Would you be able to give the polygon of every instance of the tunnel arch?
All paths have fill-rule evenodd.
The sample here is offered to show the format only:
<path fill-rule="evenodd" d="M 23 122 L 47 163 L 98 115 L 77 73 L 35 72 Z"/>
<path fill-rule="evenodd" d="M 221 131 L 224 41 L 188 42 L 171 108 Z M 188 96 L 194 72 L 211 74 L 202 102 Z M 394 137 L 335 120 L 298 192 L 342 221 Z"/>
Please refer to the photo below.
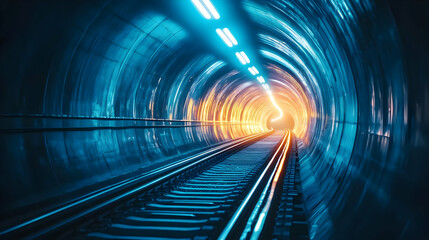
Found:
<path fill-rule="evenodd" d="M 169 17 L 154 0 L 144 4 L 140 1 L 90 3 L 58 1 L 50 12 L 45 6 L 31 2 L 24 8 L 17 3 L 10 3 L 15 11 L 5 14 L 8 23 L 19 22 L 17 29 L 7 28 L 9 36 L 1 47 L 1 70 L 0 111 L 3 129 L 1 152 L 1 173 L 4 211 L 20 207 L 67 192 L 168 160 L 174 157 L 224 141 L 268 130 L 266 123 L 278 113 L 256 81 L 236 68 L 231 62 L 192 38 L 192 31 Z M 394 217 L 387 221 L 384 213 L 409 200 L 400 198 L 393 184 L 403 178 L 401 168 L 408 161 L 401 149 L 406 148 L 408 116 L 408 79 L 404 68 L 402 47 L 394 20 L 386 3 L 362 0 L 357 2 L 337 1 L 273 1 L 245 0 L 239 3 L 251 20 L 256 44 L 255 49 L 261 58 L 275 97 L 283 108 L 293 115 L 295 126 L 294 131 L 301 141 L 304 192 L 308 201 L 312 235 L 318 238 L 355 234 L 366 237 L 361 229 L 370 229 L 378 233 L 400 228 L 406 220 Z M 417 210 L 409 206 L 397 207 L 398 216 L 415 217 Z M 373 213 L 374 218 L 353 228 L 346 223 Z M 14 14 L 23 9 L 26 21 L 20 22 Z M 13 188 L 7 184 L 11 181 L 19 183 Z"/>
<path fill-rule="evenodd" d="M 406 95 L 403 90 L 406 83 L 396 32 L 381 3 L 362 1 L 360 5 L 346 2 L 331 2 L 322 6 L 314 2 L 309 3 L 286 1 L 264 3 L 256 1 L 245 1 L 244 5 L 250 16 L 257 24 L 260 52 L 265 58 L 294 76 L 300 83 L 311 103 L 311 119 L 306 134 L 309 140 L 306 154 L 303 158 L 306 186 L 309 207 L 312 211 L 311 217 L 314 221 L 311 234 L 325 239 L 333 233 L 332 224 L 342 229 L 335 232 L 335 236 L 348 235 L 347 231 L 352 231 L 355 236 L 362 234 L 345 225 L 351 221 L 344 221 L 344 216 L 354 219 L 348 211 L 365 215 L 387 203 L 381 204 L 388 194 L 375 189 L 381 188 L 387 191 L 393 191 L 393 186 L 376 177 L 378 169 L 361 168 L 362 161 L 370 161 L 374 157 L 385 159 L 396 150 L 388 154 L 388 149 L 399 147 L 398 142 L 393 141 L 390 134 L 395 130 L 398 138 L 404 137 L 403 126 L 405 119 L 403 113 Z M 370 195 L 382 205 L 369 207 L 355 196 Z M 356 18 L 372 23 L 369 31 L 357 25 Z M 370 144 L 372 149 L 384 149 L 384 151 L 361 155 Z M 371 190 L 350 184 L 355 181 L 360 182 L 361 186 L 374 185 L 379 186 Z M 387 221 L 383 219 L 374 220 L 375 231 L 381 231 L 378 221 Z M 383 47 L 375 43 L 373 39 L 383 39 Z M 271 71 L 271 78 L 276 79 L 277 72 Z M 366 15 L 369 11 L 380 15 Z M 392 100 L 392 95 L 398 96 L 396 100 Z M 395 159 L 399 159 L 400 155 L 393 155 Z M 392 129 L 392 124 L 399 127 Z M 318 196 L 321 191 L 323 196 Z"/>
<path fill-rule="evenodd" d="M 248 82 L 247 77 L 205 50 L 203 46 L 191 39 L 187 30 L 158 11 L 156 6 L 143 6 L 137 1 L 130 1 L 123 5 L 115 0 L 107 3 L 67 3 L 56 12 L 48 12 L 40 19 L 39 12 L 45 12 L 44 5 L 29 3 L 35 10 L 27 12 L 29 22 L 39 22 L 35 26 L 22 24 L 23 31 L 30 29 L 27 38 L 18 38 L 2 49 L 2 56 L 15 56 L 10 58 L 2 58 L 2 66 L 10 65 L 9 71 L 3 72 L 2 80 L 15 79 L 13 88 L 7 80 L 1 94 L 2 102 L 0 111 L 10 129 L 16 128 L 17 134 L 3 136 L 3 140 L 11 144 L 1 150 L 2 159 L 20 159 L 24 161 L 2 161 L 2 183 L 3 201 L 8 204 L 7 210 L 27 205 L 34 199 L 42 200 L 114 177 L 128 173 L 219 142 L 266 130 L 261 120 L 253 117 L 263 118 L 267 109 L 266 98 L 255 83 Z M 27 134 L 25 130 L 18 130 L 20 121 L 31 129 L 34 134 Z M 20 51 L 22 45 L 33 46 L 32 52 Z M 10 180 L 18 183 L 11 188 L 7 185 Z M 37 34 L 43 28 L 52 30 Z"/>

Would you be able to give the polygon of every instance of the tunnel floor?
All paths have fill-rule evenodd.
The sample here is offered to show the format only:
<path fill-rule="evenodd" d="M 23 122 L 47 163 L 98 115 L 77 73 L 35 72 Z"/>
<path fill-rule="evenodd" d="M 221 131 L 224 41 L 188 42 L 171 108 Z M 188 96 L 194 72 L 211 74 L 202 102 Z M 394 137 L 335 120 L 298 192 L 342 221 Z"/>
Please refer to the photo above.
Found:
<path fill-rule="evenodd" d="M 95 191 L 93 195 L 45 213 L 41 216 L 11 228 L 2 233 L 10 237 L 16 237 L 70 239 L 212 239 L 238 238 L 249 239 L 253 237 L 279 239 L 309 239 L 308 226 L 300 182 L 297 140 L 290 132 L 276 131 L 242 139 L 219 146 L 219 150 L 210 154 L 202 152 L 174 162 L 173 166 L 183 164 L 178 168 L 166 169 L 162 167 L 154 171 L 159 173 L 136 183 L 122 184 L 122 190 L 99 196 L 101 191 Z M 261 224 L 260 217 L 264 217 L 263 228 L 257 226 Z M 99 198 L 96 202 L 90 198 Z M 67 211 L 68 207 L 74 211 Z"/>
<path fill-rule="evenodd" d="M 36 1 L 5 0 L 0 2 L 0 239 L 102 238 L 129 239 L 164 237 L 207 239 L 426 239 L 429 213 L 429 107 L 429 0 L 234 0 L 180 0 Z"/>

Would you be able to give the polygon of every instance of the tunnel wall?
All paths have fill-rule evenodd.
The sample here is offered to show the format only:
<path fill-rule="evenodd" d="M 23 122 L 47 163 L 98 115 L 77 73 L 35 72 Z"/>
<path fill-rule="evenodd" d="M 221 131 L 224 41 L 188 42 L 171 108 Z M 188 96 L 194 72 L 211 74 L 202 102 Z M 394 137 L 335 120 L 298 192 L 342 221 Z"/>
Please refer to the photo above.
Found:
<path fill-rule="evenodd" d="M 164 161 L 172 157 L 226 140 L 265 130 L 264 125 L 273 114 L 270 104 L 257 85 L 197 41 L 192 41 L 190 32 L 159 11 L 155 1 L 101 1 L 97 2 L 71 1 L 9 1 L 2 10 L 0 70 L 0 122 L 0 170 L 2 211 L 29 204 Z M 296 118 L 306 123 L 301 132 L 300 159 L 302 166 L 302 179 L 312 238 L 365 239 L 418 236 L 424 227 L 427 197 L 421 197 L 427 191 L 427 153 L 428 86 L 425 64 L 427 60 L 414 44 L 416 40 L 427 47 L 427 35 L 409 30 L 423 22 L 420 18 L 412 22 L 414 12 L 424 11 L 424 7 L 401 8 L 405 4 L 390 4 L 384 1 L 282 1 L 244 0 L 242 6 L 252 21 L 248 26 L 255 34 L 257 49 L 264 63 L 273 94 L 289 107 L 305 114 Z M 296 91 L 298 97 L 292 98 L 276 91 Z"/>
<path fill-rule="evenodd" d="M 253 97 L 239 101 L 233 97 L 240 95 L 240 91 L 253 92 L 253 96 L 261 94 L 255 84 L 243 84 L 242 75 L 203 50 L 199 45 L 191 41 L 186 30 L 163 15 L 153 10 L 154 6 L 142 6 L 140 1 L 90 1 L 20 2 L 9 2 L 3 16 L 1 54 L 0 120 L 1 124 L 0 143 L 0 166 L 1 212 L 23 207 L 151 166 L 220 142 L 264 130 L 261 124 L 245 123 L 240 122 L 245 112 L 231 109 L 244 108 Z M 221 102 L 230 103 L 225 108 L 225 116 L 216 116 L 215 107 Z M 235 103 L 244 105 L 238 108 Z"/>
<path fill-rule="evenodd" d="M 406 150 L 416 138 L 410 137 L 415 134 L 422 136 L 419 125 L 409 123 L 410 119 L 422 119 L 425 114 L 419 111 L 411 113 L 407 108 L 425 103 L 409 102 L 410 91 L 424 93 L 413 88 L 409 89 L 409 82 L 420 82 L 421 87 L 427 86 L 413 73 L 407 73 L 413 78 L 408 78 L 404 60 L 416 71 L 415 58 L 406 58 L 403 49 L 410 45 L 402 45 L 398 30 L 387 3 L 383 1 L 269 1 L 244 1 L 244 6 L 255 24 L 254 29 L 258 32 L 260 53 L 265 58 L 266 66 L 275 65 L 283 70 L 270 71 L 270 78 L 284 81 L 287 85 L 293 86 L 297 80 L 306 93 L 309 103 L 298 102 L 294 104 L 310 105 L 306 135 L 301 136 L 300 160 L 302 165 L 302 179 L 310 225 L 310 236 L 316 239 L 349 239 L 400 238 L 406 236 L 419 236 L 423 222 L 421 201 L 414 187 L 425 183 L 418 181 L 425 179 L 423 171 L 416 168 L 417 161 L 426 169 L 426 164 L 415 158 L 410 158 Z M 408 28 L 416 28 L 411 24 L 401 29 L 409 42 Z M 284 77 L 282 71 L 288 72 L 293 78 Z M 416 176 L 411 172 L 420 172 Z"/>

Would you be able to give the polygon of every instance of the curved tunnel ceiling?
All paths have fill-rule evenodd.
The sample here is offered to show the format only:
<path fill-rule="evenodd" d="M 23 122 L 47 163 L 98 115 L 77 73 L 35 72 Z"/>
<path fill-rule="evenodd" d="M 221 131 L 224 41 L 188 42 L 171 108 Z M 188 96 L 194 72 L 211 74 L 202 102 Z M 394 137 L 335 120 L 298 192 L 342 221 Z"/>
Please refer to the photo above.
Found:
<path fill-rule="evenodd" d="M 34 199 L 53 197 L 63 191 L 73 191 L 94 181 L 101 181 L 160 161 L 223 141 L 268 130 L 272 126 L 285 124 L 288 116 L 294 132 L 301 140 L 303 186 L 311 221 L 311 234 L 317 238 L 355 236 L 372 237 L 386 231 L 393 236 L 421 228 L 423 203 L 415 203 L 413 197 L 402 197 L 397 185 L 404 177 L 404 167 L 409 159 L 404 152 L 408 145 L 407 127 L 410 120 L 408 82 L 398 30 L 388 7 L 384 2 L 360 1 L 274 1 L 244 0 L 230 5 L 228 1 L 212 0 L 221 15 L 222 24 L 228 23 L 266 80 L 285 116 L 279 123 L 270 122 L 278 113 L 258 81 L 242 66 L 214 32 L 216 24 L 201 17 L 191 2 L 153 1 L 129 1 L 97 2 L 57 1 L 49 6 L 32 3 L 9 3 L 11 11 L 4 15 L 7 20 L 6 37 L 1 46 L 2 83 L 0 112 L 2 117 L 1 159 L 12 159 L 1 163 L 2 191 L 5 197 L 1 203 L 13 209 L 24 206 Z M 413 183 L 423 176 L 421 171 L 408 182 Z M 372 216 L 351 226 L 349 222 Z M 15 187 L 6 186 L 9 181 L 18 182 Z M 404 230 L 406 222 L 416 223 Z"/>

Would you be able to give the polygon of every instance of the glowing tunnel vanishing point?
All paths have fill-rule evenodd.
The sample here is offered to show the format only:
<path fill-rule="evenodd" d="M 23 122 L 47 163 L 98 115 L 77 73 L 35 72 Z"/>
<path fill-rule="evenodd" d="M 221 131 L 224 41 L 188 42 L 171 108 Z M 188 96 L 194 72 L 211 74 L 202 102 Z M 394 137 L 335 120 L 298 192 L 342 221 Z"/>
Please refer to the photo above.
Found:
<path fill-rule="evenodd" d="M 420 26 L 428 18 L 417 11 L 424 8 L 408 1 L 340 0 L 142 0 L 84 1 L 56 0 L 51 1 L 6 1 L 1 7 L 0 81 L 0 213 L 8 217 L 51 199 L 64 199 L 72 193 L 131 174 L 140 174 L 139 170 L 163 166 L 179 158 L 205 150 L 226 142 L 255 134 L 267 133 L 272 129 L 288 128 L 294 133 L 298 149 L 301 182 L 310 235 L 315 239 L 386 239 L 421 239 L 427 236 L 427 204 L 429 157 L 429 90 L 427 57 L 421 56 L 420 43 L 429 43 Z"/>
<path fill-rule="evenodd" d="M 212 3 L 208 0 L 192 0 L 193 4 L 198 10 L 204 18 L 208 19 L 212 19 L 212 17 L 216 20 L 220 19 L 220 15 Z M 250 66 L 252 67 L 248 67 L 248 71 L 255 76 L 259 83 L 261 84 L 268 95 L 274 107 L 279 111 L 279 115 L 275 118 L 271 119 L 271 121 L 277 121 L 283 117 L 283 112 L 281 108 L 277 104 L 268 84 L 266 83 L 264 79 L 259 73 L 259 72 L 255 66 Z M 231 48 L 239 44 L 236 39 L 227 27 L 222 29 L 218 28 L 217 27 L 216 32 L 226 45 Z M 250 60 L 244 51 L 240 51 L 235 53 L 235 55 L 241 64 L 245 65 L 250 64 Z"/>

